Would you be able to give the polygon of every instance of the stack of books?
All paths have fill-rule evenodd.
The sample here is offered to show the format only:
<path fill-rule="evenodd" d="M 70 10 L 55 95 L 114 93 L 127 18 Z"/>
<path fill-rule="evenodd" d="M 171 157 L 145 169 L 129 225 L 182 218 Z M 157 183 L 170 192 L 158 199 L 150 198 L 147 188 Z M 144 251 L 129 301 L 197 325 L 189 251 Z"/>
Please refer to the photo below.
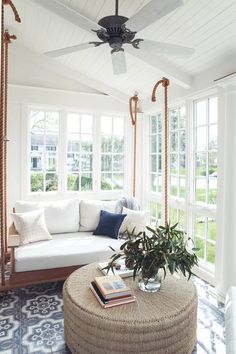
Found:
<path fill-rule="evenodd" d="M 108 308 L 124 304 L 127 304 L 136 301 L 136 296 L 132 295 L 129 287 L 127 287 L 123 280 L 120 276 L 102 276 L 100 277 L 95 277 L 95 280 L 90 283 L 90 288 L 98 301 L 103 308 Z"/>

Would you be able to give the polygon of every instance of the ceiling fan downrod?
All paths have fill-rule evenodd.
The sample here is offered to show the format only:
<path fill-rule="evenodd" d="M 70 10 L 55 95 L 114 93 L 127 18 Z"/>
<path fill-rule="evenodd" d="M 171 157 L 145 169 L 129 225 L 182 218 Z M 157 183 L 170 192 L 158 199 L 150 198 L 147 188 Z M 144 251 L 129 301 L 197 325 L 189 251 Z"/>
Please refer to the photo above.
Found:
<path fill-rule="evenodd" d="M 115 15 L 118 16 L 118 10 L 119 4 L 119 0 L 115 0 Z"/>

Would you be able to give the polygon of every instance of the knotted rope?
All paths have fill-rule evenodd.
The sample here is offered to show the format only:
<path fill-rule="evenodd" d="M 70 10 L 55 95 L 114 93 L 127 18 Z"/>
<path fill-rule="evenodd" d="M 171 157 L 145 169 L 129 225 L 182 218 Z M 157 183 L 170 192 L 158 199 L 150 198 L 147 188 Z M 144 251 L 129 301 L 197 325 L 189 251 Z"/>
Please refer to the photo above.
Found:
<path fill-rule="evenodd" d="M 133 196 L 135 196 L 136 190 L 136 153 L 137 135 L 137 107 L 139 99 L 136 93 L 134 96 L 130 97 L 129 102 L 130 115 L 131 119 L 131 123 L 134 129 L 133 138 L 133 193 L 132 191 Z M 134 106 L 133 104 L 134 102 Z"/>
<path fill-rule="evenodd" d="M 168 166 L 168 153 L 169 155 L 168 146 L 168 142 L 169 134 L 168 127 L 169 129 L 168 118 L 168 92 L 169 80 L 164 77 L 156 83 L 153 89 L 152 94 L 152 102 L 156 102 L 156 94 L 157 88 L 161 83 L 164 88 L 164 225 L 167 226 L 168 224 Z"/>

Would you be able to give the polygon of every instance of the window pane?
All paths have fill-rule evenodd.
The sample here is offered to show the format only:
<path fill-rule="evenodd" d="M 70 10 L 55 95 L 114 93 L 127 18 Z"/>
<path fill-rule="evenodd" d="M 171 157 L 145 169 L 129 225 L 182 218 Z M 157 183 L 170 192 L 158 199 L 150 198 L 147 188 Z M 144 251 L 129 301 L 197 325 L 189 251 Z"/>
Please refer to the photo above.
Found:
<path fill-rule="evenodd" d="M 171 140 L 170 145 L 171 145 L 170 147 L 171 151 L 177 151 L 178 149 L 178 134 L 176 133 L 171 133 L 170 140 Z"/>
<path fill-rule="evenodd" d="M 216 125 L 212 125 L 210 126 L 209 127 L 209 150 L 213 149 L 217 149 L 217 127 Z"/>
<path fill-rule="evenodd" d="M 121 190 L 123 189 L 124 181 L 124 175 L 122 174 L 113 174 L 113 189 L 116 190 Z"/>
<path fill-rule="evenodd" d="M 81 171 L 92 171 L 93 156 L 90 154 L 82 154 L 80 155 L 81 161 Z"/>
<path fill-rule="evenodd" d="M 93 186 L 92 185 L 92 174 L 90 173 L 82 173 L 81 176 L 81 191 L 87 191 L 92 190 Z"/>
<path fill-rule="evenodd" d="M 158 151 L 159 153 L 162 152 L 162 135 L 160 134 L 158 134 L 157 138 L 158 136 Z"/>
<path fill-rule="evenodd" d="M 176 154 L 171 154 L 170 157 L 171 174 L 177 174 L 178 170 L 178 155 Z"/>
<path fill-rule="evenodd" d="M 31 153 L 31 171 L 42 171 L 44 168 L 44 157 L 43 152 L 33 151 Z"/>
<path fill-rule="evenodd" d="M 186 110 L 185 106 L 183 106 L 180 108 L 180 112 L 179 125 L 180 128 L 185 128 L 186 124 Z"/>
<path fill-rule="evenodd" d="M 106 171 L 111 172 L 112 170 L 112 157 L 109 155 L 102 155 L 102 164 L 101 169 L 102 171 Z"/>
<path fill-rule="evenodd" d="M 196 252 L 196 254 L 199 258 L 204 259 L 205 249 L 205 247 L 204 240 L 199 238 L 196 238 L 195 243 L 196 248 L 199 248 L 199 251 Z"/>
<path fill-rule="evenodd" d="M 156 174 L 151 174 L 151 191 L 153 192 L 157 192 L 158 187 L 157 176 Z"/>
<path fill-rule="evenodd" d="M 184 211 L 183 210 L 179 210 L 179 228 L 180 226 L 183 230 L 184 229 L 185 223 L 185 218 Z"/>
<path fill-rule="evenodd" d="M 217 179 L 215 178 L 210 178 L 209 180 L 209 184 L 208 199 L 208 203 L 211 204 L 216 204 L 217 192 Z"/>
<path fill-rule="evenodd" d="M 186 188 L 186 182 L 185 178 L 180 178 L 179 193 L 179 197 L 181 198 L 185 198 Z"/>
<path fill-rule="evenodd" d="M 176 130 L 178 127 L 178 110 L 171 110 L 170 113 L 170 129 L 172 130 Z"/>
<path fill-rule="evenodd" d="M 206 179 L 196 179 L 196 186 L 195 195 L 195 199 L 197 202 L 201 202 L 205 203 L 206 201 Z"/>
<path fill-rule="evenodd" d="M 103 136 L 102 139 L 102 143 L 101 148 L 102 152 L 111 152 L 112 150 L 112 137 L 110 136 Z"/>
<path fill-rule="evenodd" d="M 158 192 L 161 193 L 162 189 L 162 175 L 159 174 L 158 177 Z"/>
<path fill-rule="evenodd" d="M 151 172 L 157 172 L 157 155 L 151 155 Z"/>
<path fill-rule="evenodd" d="M 175 177 L 171 176 L 171 195 L 173 196 L 177 196 L 178 194 L 178 184 L 177 184 L 178 182 L 177 177 Z"/>
<path fill-rule="evenodd" d="M 217 152 L 213 151 L 212 151 L 210 152 L 209 153 L 209 176 L 212 177 L 217 177 Z"/>
<path fill-rule="evenodd" d="M 108 174 L 102 173 L 101 176 L 101 189 L 104 190 L 112 190 L 112 174 Z"/>
<path fill-rule="evenodd" d="M 80 150 L 80 135 L 78 134 L 69 134 L 68 137 L 68 152 L 79 152 Z"/>
<path fill-rule="evenodd" d="M 51 173 L 46 173 L 46 190 L 47 192 L 52 191 L 56 191 L 58 188 L 58 178 L 57 174 Z"/>
<path fill-rule="evenodd" d="M 195 236 L 199 236 L 203 238 L 205 237 L 205 227 L 206 221 L 204 217 L 199 217 L 199 216 L 195 218 L 195 228 L 194 226 L 195 232 Z"/>
<path fill-rule="evenodd" d="M 67 177 L 67 190 L 72 191 L 79 191 L 80 189 L 80 178 L 79 174 L 69 174 Z"/>
<path fill-rule="evenodd" d="M 43 173 L 34 173 L 32 174 L 31 175 L 31 192 L 43 192 L 44 190 L 44 178 Z"/>
<path fill-rule="evenodd" d="M 101 116 L 101 133 L 103 134 L 112 135 L 112 117 L 103 116 L 102 118 Z"/>
<path fill-rule="evenodd" d="M 157 118 L 158 130 L 159 133 L 163 132 L 162 131 L 162 117 L 160 113 Z"/>
<path fill-rule="evenodd" d="M 208 239 L 214 241 L 216 241 L 216 220 L 214 219 L 208 218 Z"/>
<path fill-rule="evenodd" d="M 41 133 L 44 132 L 45 126 L 44 113 L 43 111 L 31 110 L 30 113 L 30 128 L 31 134 L 33 134 L 41 132 Z"/>
<path fill-rule="evenodd" d="M 117 171 L 122 172 L 124 171 L 124 166 L 123 161 L 124 163 L 124 159 L 123 155 L 114 155 L 113 158 L 113 171 Z"/>
<path fill-rule="evenodd" d="M 157 117 L 153 116 L 152 116 L 150 120 L 151 120 L 150 130 L 150 134 L 156 134 L 157 132 Z"/>
<path fill-rule="evenodd" d="M 151 136 L 151 151 L 152 153 L 156 153 L 157 151 L 157 138 L 154 134 L 154 136 Z"/>
<path fill-rule="evenodd" d="M 124 138 L 122 137 L 114 136 L 113 139 L 113 152 L 116 153 L 123 153 L 124 151 Z"/>
<path fill-rule="evenodd" d="M 207 145 L 206 144 L 207 140 L 206 139 L 206 127 L 199 127 L 201 128 L 197 128 L 197 151 L 202 151 L 206 150 Z"/>
<path fill-rule="evenodd" d="M 186 146 L 186 136 L 185 131 L 180 131 L 180 152 L 185 152 Z"/>
<path fill-rule="evenodd" d="M 178 220 L 177 209 L 171 208 L 170 211 L 170 224 L 173 225 L 178 222 Z"/>
<path fill-rule="evenodd" d="M 78 114 L 73 113 L 69 113 L 68 115 L 67 113 L 67 127 L 68 133 L 79 133 L 80 131 L 80 118 Z"/>
<path fill-rule="evenodd" d="M 58 132 L 59 130 L 59 113 L 57 112 L 45 112 L 45 130 L 48 132 Z"/>
<path fill-rule="evenodd" d="M 209 123 L 216 123 L 217 121 L 218 110 L 217 101 L 217 97 L 216 97 L 209 99 Z"/>
<path fill-rule="evenodd" d="M 215 244 L 213 243 L 207 242 L 207 262 L 213 264 L 215 264 Z"/>
<path fill-rule="evenodd" d="M 205 125 L 207 122 L 207 109 L 206 100 L 202 100 L 204 101 L 197 102 L 196 107 L 196 111 L 197 125 Z"/>
<path fill-rule="evenodd" d="M 67 156 L 67 170 L 70 171 L 79 171 L 80 169 L 80 155 L 77 153 L 68 153 Z"/>
<path fill-rule="evenodd" d="M 179 157 L 179 171 L 180 175 L 185 175 L 186 173 L 185 157 L 185 154 L 180 154 Z"/>
<path fill-rule="evenodd" d="M 195 175 L 198 176 L 206 176 L 206 153 L 197 153 L 195 159 Z"/>
<path fill-rule="evenodd" d="M 81 117 L 81 132 L 84 133 L 92 134 L 93 132 L 93 116 L 91 115 L 86 115 L 84 113 Z"/>
<path fill-rule="evenodd" d="M 113 131 L 115 135 L 119 135 L 123 136 L 124 134 L 124 120 L 125 119 L 116 117 L 114 118 L 113 127 Z"/>
<path fill-rule="evenodd" d="M 88 134 L 81 134 L 81 151 L 84 152 L 92 152 L 93 148 L 93 136 Z"/>

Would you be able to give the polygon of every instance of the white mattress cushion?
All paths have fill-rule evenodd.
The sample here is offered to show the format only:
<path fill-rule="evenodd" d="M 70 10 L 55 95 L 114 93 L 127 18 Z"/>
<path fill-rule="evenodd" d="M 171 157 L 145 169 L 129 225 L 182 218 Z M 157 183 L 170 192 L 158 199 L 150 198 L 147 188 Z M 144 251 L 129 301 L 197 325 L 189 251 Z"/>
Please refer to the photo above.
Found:
<path fill-rule="evenodd" d="M 15 204 L 15 208 L 17 213 L 22 213 L 34 210 L 41 208 L 44 208 L 45 212 L 45 219 L 48 230 L 51 234 L 62 233 L 77 232 L 79 229 L 79 199 L 70 199 L 68 200 L 64 200 L 49 202 L 39 202 L 17 201 Z"/>
<path fill-rule="evenodd" d="M 44 208 L 24 213 L 17 213 L 11 214 L 17 231 L 20 237 L 20 244 L 23 245 L 34 242 L 43 241 L 52 239 L 52 237 L 48 231 L 45 221 L 44 214 Z"/>
<path fill-rule="evenodd" d="M 15 249 L 15 271 L 17 272 L 57 268 L 78 265 L 82 265 L 90 263 L 103 261 L 110 258 L 110 257 L 114 252 L 108 247 L 110 246 L 118 250 L 124 240 L 118 240 L 103 236 L 95 236 L 90 232 L 79 232 L 75 233 L 70 233 L 65 235 L 59 234 L 52 235 L 52 239 L 46 242 L 45 241 L 21 246 Z"/>
<path fill-rule="evenodd" d="M 115 212 L 115 208 L 117 203 L 117 201 L 110 201 L 88 200 L 81 200 L 80 205 L 80 231 L 95 231 L 98 225 L 100 217 L 100 212 L 101 210 L 105 210 L 111 212 Z"/>
<path fill-rule="evenodd" d="M 136 235 L 139 233 L 144 231 L 146 226 L 149 223 L 150 213 L 149 211 L 136 211 L 123 207 L 122 212 L 122 214 L 127 214 L 121 226 L 120 231 L 121 234 L 126 232 L 126 230 L 130 233 L 132 233 L 134 229 L 134 233 Z"/>

